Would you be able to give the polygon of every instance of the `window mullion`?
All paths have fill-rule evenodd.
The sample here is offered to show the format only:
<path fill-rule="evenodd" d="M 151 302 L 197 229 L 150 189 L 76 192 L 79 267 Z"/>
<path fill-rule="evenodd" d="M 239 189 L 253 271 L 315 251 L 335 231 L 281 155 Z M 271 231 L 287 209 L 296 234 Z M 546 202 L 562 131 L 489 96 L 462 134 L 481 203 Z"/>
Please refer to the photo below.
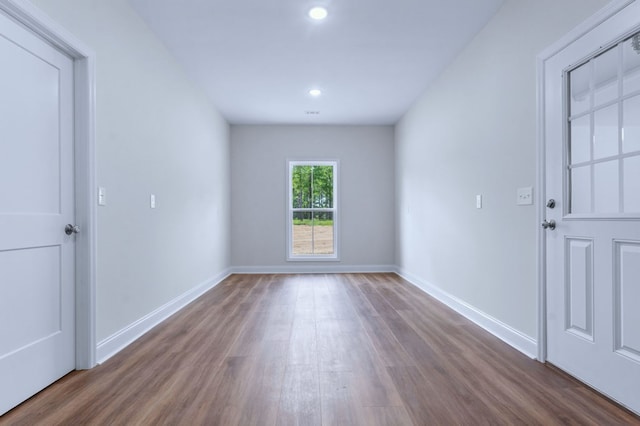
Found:
<path fill-rule="evenodd" d="M 311 169 L 311 188 L 310 207 L 312 208 L 311 215 L 311 254 L 315 256 L 315 214 L 313 208 L 315 207 L 314 198 L 314 167 L 312 164 Z"/>

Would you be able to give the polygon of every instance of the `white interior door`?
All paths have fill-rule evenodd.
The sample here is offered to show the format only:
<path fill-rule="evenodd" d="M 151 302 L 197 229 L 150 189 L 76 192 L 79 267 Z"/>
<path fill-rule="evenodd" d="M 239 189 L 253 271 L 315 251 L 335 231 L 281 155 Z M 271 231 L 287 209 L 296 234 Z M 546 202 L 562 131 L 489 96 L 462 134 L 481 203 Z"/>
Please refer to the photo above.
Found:
<path fill-rule="evenodd" d="M 71 60 L 0 12 L 0 415 L 36 393 L 73 369 L 75 365 L 74 263 L 75 249 L 74 236 L 65 234 L 65 224 L 74 224 L 73 109 L 73 64 Z"/>
<path fill-rule="evenodd" d="M 547 355 L 549 361 L 636 412 L 640 414 L 640 33 L 640 2 L 634 2 L 572 43 L 547 61 L 544 68 L 545 88 L 545 143 L 546 197 L 556 201 L 555 207 L 546 207 L 546 221 L 557 225 L 546 229 L 547 303 Z"/>

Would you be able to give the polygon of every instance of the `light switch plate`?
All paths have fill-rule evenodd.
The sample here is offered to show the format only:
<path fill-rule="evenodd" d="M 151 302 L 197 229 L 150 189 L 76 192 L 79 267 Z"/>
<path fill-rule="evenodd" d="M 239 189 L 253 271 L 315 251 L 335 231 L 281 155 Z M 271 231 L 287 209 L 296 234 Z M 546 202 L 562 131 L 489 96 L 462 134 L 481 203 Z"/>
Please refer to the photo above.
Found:
<path fill-rule="evenodd" d="M 477 209 L 481 209 L 482 207 L 482 196 L 483 195 L 480 194 L 476 195 L 476 207 Z"/>
<path fill-rule="evenodd" d="M 156 207 L 156 198 L 155 194 L 150 194 L 150 207 L 151 209 L 155 209 Z"/>
<path fill-rule="evenodd" d="M 106 189 L 103 187 L 99 187 L 98 190 L 98 205 L 103 206 L 107 205 L 106 204 Z"/>
<path fill-rule="evenodd" d="M 533 187 L 521 187 L 523 188 L 518 188 L 517 193 L 517 205 L 532 205 L 533 203 Z"/>

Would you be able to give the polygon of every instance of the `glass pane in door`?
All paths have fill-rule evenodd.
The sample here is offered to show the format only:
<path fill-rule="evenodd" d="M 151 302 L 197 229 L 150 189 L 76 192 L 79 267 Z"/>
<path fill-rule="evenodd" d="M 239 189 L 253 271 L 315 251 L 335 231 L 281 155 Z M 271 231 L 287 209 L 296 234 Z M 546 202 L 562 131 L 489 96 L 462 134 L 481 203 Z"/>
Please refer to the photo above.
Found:
<path fill-rule="evenodd" d="M 622 43 L 623 55 L 623 96 L 640 90 L 640 32 Z"/>
<path fill-rule="evenodd" d="M 640 151 L 640 95 L 635 96 L 635 97 L 625 100 L 623 104 L 623 153 L 628 153 Z"/>
<path fill-rule="evenodd" d="M 590 114 L 571 121 L 570 146 L 570 160 L 571 164 L 576 164 L 591 160 L 591 137 Z"/>
<path fill-rule="evenodd" d="M 617 46 L 594 58 L 594 106 L 598 106 L 618 98 L 618 49 Z"/>
<path fill-rule="evenodd" d="M 600 218 L 618 216 L 622 214 L 640 215 L 640 32 L 568 72 L 566 92 L 569 96 L 566 122 L 568 126 L 567 139 L 567 150 L 569 154 L 566 165 L 569 171 L 568 186 L 570 205 L 569 214 L 596 215 Z"/>
<path fill-rule="evenodd" d="M 571 213 L 585 214 L 591 212 L 591 166 L 585 166 L 572 169 L 571 172 Z"/>
<path fill-rule="evenodd" d="M 594 159 L 599 159 L 617 155 L 619 151 L 618 141 L 619 143 L 618 132 L 619 128 L 618 113 L 618 105 L 615 104 L 606 108 L 599 110 L 594 113 Z"/>
<path fill-rule="evenodd" d="M 623 177 L 624 181 L 624 213 L 640 213 L 640 155 L 624 159 L 624 173 Z"/>
<path fill-rule="evenodd" d="M 569 73 L 570 97 L 570 113 L 572 117 L 590 110 L 590 78 L 591 62 L 588 62 L 577 68 Z"/>
<path fill-rule="evenodd" d="M 601 163 L 595 164 L 594 169 L 594 205 L 595 213 L 617 213 L 620 211 L 619 206 L 619 173 L 618 168 L 619 160 L 614 160 Z"/>

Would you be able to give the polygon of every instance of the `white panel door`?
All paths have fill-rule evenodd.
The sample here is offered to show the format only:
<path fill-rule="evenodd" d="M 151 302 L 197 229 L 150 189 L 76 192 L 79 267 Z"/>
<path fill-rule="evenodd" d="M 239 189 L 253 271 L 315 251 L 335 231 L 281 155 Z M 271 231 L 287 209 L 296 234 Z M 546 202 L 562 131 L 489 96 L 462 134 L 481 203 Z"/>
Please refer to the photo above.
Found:
<path fill-rule="evenodd" d="M 31 396 L 75 368 L 74 260 L 75 252 L 74 236 L 65 234 L 65 224 L 74 224 L 73 109 L 73 64 L 70 59 L 4 15 L 0 12 L 0 415 Z"/>
<path fill-rule="evenodd" d="M 640 2 L 634 2 L 623 10 L 572 43 L 547 61 L 544 68 L 545 88 L 545 143 L 546 197 L 555 200 L 555 206 L 547 204 L 545 225 L 554 220 L 556 227 L 549 226 L 546 231 L 547 307 L 547 360 L 640 414 L 640 32 Z"/>

